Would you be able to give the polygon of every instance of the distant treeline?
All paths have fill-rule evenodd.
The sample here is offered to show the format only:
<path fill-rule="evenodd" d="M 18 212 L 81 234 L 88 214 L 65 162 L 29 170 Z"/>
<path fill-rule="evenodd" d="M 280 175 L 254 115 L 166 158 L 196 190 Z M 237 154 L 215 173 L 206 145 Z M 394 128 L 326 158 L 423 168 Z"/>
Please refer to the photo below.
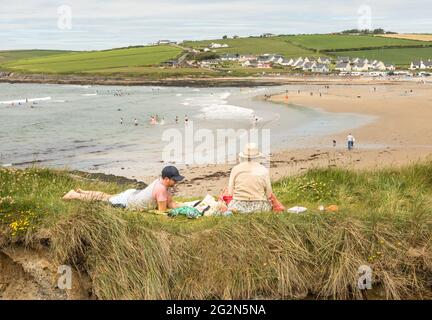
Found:
<path fill-rule="evenodd" d="M 357 29 L 353 29 L 345 30 L 339 33 L 346 34 L 397 34 L 397 32 L 387 31 L 381 28 L 378 28 L 373 30 L 365 29 L 361 30 Z"/>

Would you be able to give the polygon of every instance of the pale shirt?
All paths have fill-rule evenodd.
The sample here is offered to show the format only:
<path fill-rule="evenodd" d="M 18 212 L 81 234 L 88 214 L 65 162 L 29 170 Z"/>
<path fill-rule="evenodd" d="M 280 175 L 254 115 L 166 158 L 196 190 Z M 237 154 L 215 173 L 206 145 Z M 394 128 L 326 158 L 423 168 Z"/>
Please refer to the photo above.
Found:
<path fill-rule="evenodd" d="M 355 142 L 355 140 L 354 136 L 350 135 L 348 135 L 347 140 L 350 141 Z"/>
<path fill-rule="evenodd" d="M 162 202 L 167 201 L 167 204 L 172 201 L 172 197 L 170 192 L 168 188 L 162 183 L 161 179 L 157 179 L 154 181 L 144 189 L 140 190 L 131 189 L 124 192 L 111 198 L 109 201 L 114 204 L 121 204 L 128 208 L 145 209 L 158 209 L 158 202 Z"/>
<path fill-rule="evenodd" d="M 259 163 L 251 161 L 243 161 L 232 169 L 230 176 L 228 188 L 228 193 L 233 196 L 233 200 L 248 201 L 268 201 L 269 198 L 272 192 L 272 188 L 268 169 Z"/>

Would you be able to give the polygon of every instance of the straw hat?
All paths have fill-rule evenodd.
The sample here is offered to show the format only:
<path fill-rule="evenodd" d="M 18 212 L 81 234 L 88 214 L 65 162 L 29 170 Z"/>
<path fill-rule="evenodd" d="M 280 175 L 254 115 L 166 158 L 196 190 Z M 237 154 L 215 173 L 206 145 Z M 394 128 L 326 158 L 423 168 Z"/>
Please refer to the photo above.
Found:
<path fill-rule="evenodd" d="M 254 143 L 249 143 L 244 147 L 244 151 L 240 153 L 239 152 L 239 157 L 247 159 L 255 159 L 260 158 L 264 155 L 260 152 L 259 151 L 258 146 Z"/>

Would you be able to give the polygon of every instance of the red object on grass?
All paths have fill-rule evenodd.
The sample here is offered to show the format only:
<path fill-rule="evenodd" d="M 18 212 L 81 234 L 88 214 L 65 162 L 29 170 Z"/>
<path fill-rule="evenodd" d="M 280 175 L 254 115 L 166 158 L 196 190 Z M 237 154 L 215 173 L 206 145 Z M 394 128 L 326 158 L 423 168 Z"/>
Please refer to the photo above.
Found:
<path fill-rule="evenodd" d="M 224 195 L 223 198 L 224 201 L 228 206 L 231 201 L 232 201 L 233 197 L 234 196 L 228 195 Z"/>

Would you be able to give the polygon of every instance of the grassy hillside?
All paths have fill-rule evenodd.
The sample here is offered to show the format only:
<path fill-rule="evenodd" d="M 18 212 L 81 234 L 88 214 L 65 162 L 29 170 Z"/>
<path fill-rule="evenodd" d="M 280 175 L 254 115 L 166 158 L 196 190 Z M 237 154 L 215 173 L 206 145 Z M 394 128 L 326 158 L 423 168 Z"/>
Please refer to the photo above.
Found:
<path fill-rule="evenodd" d="M 288 41 L 295 45 L 319 51 L 329 51 L 360 48 L 374 48 L 394 46 L 415 46 L 428 45 L 432 46 L 432 42 L 428 42 L 412 40 L 388 38 L 364 35 L 333 35 L 318 34 L 314 35 L 300 35 L 280 37 L 280 38 Z"/>
<path fill-rule="evenodd" d="M 399 66 L 409 66 L 411 62 L 415 60 L 428 59 L 432 59 L 432 47 L 428 48 L 408 48 L 386 49 L 367 50 L 353 51 L 347 51 L 335 52 L 334 54 L 339 56 L 360 57 L 364 58 L 381 60 L 387 63 L 392 63 Z"/>
<path fill-rule="evenodd" d="M 221 53 L 256 54 L 275 53 L 281 54 L 287 57 L 311 56 L 315 56 L 315 52 L 301 48 L 290 43 L 281 38 L 244 38 L 234 39 L 218 40 L 196 41 L 190 41 L 182 43 L 184 46 L 197 49 L 207 47 L 212 43 L 228 44 L 231 47 L 227 48 L 214 49 L 216 52 Z"/>
<path fill-rule="evenodd" d="M 78 73 L 91 71 L 95 72 L 109 68 L 116 68 L 120 67 L 124 68 L 142 66 L 148 66 L 157 65 L 167 60 L 173 59 L 183 52 L 180 48 L 169 46 L 153 46 L 151 47 L 145 47 L 88 52 L 72 53 L 58 55 L 46 57 L 34 58 L 24 60 L 20 60 L 4 64 L 4 67 L 11 70 L 30 72 L 51 73 Z"/>
<path fill-rule="evenodd" d="M 5 63 L 17 60 L 33 58 L 38 57 L 43 57 L 55 55 L 60 54 L 69 53 L 72 51 L 50 50 L 12 50 L 8 51 L 0 51 L 0 65 L 4 63 Z"/>
<path fill-rule="evenodd" d="M 303 298 L 307 295 L 317 298 L 362 298 L 357 286 L 359 266 L 366 265 L 372 267 L 374 291 L 368 293 L 369 298 L 423 298 L 431 294 L 430 283 L 432 269 L 432 161 L 399 169 L 354 172 L 340 169 L 311 170 L 301 176 L 284 179 L 274 184 L 274 191 L 286 206 L 301 205 L 310 208 L 306 214 L 270 213 L 203 218 L 191 220 L 161 216 L 150 213 L 120 210 L 101 203 L 66 202 L 61 200 L 63 193 L 73 188 L 96 189 L 114 193 L 129 187 L 72 176 L 69 172 L 35 168 L 20 170 L 0 168 L 0 247 L 13 244 L 34 247 L 44 244 L 51 253 L 53 261 L 59 264 L 70 264 L 88 273 L 92 280 L 94 294 L 101 299 L 206 299 L 210 298 L 251 299 L 259 296 L 269 298 Z M 341 208 L 337 213 L 321 212 L 316 208 L 322 204 L 337 204 Z"/>

